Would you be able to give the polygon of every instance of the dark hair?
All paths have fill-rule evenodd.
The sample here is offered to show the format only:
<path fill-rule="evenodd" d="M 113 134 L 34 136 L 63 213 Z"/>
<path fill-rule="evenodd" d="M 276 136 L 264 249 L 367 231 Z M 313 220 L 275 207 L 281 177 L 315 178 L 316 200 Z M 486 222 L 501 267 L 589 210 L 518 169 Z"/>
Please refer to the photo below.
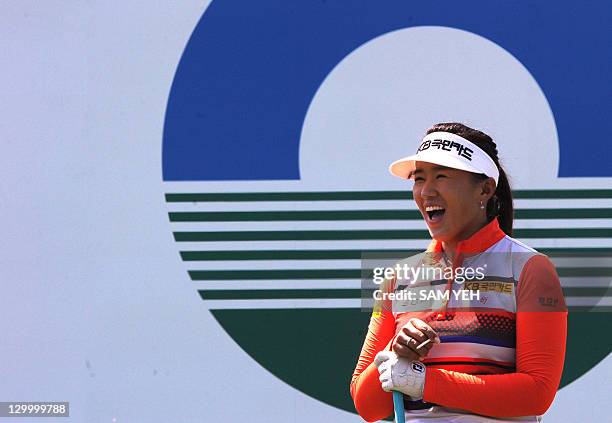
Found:
<path fill-rule="evenodd" d="M 499 178 L 495 193 L 487 203 L 486 209 L 487 219 L 489 222 L 498 216 L 500 227 L 507 235 L 512 236 L 513 226 L 513 202 L 512 193 L 508 178 L 504 170 L 499 162 L 498 153 L 496 144 L 489 135 L 460 123 L 438 123 L 427 130 L 427 134 L 434 132 L 449 132 L 460 136 L 474 143 L 491 157 L 499 170 Z M 483 180 L 488 177 L 483 174 L 474 174 L 478 180 Z"/>

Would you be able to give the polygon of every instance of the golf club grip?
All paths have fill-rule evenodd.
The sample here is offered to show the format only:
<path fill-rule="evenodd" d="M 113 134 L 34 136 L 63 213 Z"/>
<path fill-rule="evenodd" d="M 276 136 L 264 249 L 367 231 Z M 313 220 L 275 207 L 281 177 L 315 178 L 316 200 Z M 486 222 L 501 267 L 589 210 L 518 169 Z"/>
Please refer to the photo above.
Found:
<path fill-rule="evenodd" d="M 405 421 L 403 395 L 402 393 L 397 391 L 393 391 L 393 399 L 395 418 L 396 423 L 405 423 Z"/>

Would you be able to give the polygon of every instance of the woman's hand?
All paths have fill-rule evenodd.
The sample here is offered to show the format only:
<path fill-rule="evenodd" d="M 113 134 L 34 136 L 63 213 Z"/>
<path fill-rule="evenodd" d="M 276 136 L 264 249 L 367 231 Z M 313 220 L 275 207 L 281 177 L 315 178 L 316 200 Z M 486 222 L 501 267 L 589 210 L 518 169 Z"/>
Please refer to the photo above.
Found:
<path fill-rule="evenodd" d="M 403 357 L 409 360 L 421 361 L 427 356 L 434 343 L 440 343 L 440 339 L 436 332 L 426 323 L 417 318 L 411 318 L 401 329 L 398 334 L 392 345 L 392 349 L 399 357 Z M 428 339 L 430 341 L 420 348 L 416 348 Z"/>
<path fill-rule="evenodd" d="M 421 363 L 417 361 L 410 361 L 397 355 L 390 351 L 381 351 L 376 356 L 374 362 L 378 369 L 382 389 L 387 392 L 395 390 L 409 396 L 414 400 L 423 399 L 423 394 L 425 381 L 426 367 Z"/>

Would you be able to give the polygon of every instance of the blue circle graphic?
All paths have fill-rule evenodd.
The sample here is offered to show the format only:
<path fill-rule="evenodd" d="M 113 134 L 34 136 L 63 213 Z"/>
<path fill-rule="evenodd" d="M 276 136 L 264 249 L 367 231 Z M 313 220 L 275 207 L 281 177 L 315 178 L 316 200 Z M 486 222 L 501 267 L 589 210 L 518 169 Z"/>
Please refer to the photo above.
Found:
<path fill-rule="evenodd" d="M 609 26 L 612 4 L 605 2 L 535 1 L 491 2 L 486 0 L 422 2 L 399 0 L 383 2 L 357 0 L 349 2 L 333 0 L 305 1 L 267 0 L 257 1 L 213 0 L 200 19 L 182 55 L 169 95 L 163 133 L 162 172 L 163 181 L 300 181 L 300 136 L 309 105 L 322 83 L 338 63 L 364 43 L 395 30 L 421 26 L 440 26 L 470 31 L 502 47 L 525 66 L 541 88 L 553 112 L 559 139 L 558 178 L 612 176 L 609 158 L 611 143 L 599 134 L 612 133 L 610 84 L 612 51 L 609 47 Z M 354 409 L 348 395 L 348 379 L 369 317 L 358 309 L 295 309 L 290 315 L 284 310 L 212 310 L 214 316 L 235 341 L 261 365 L 299 390 L 347 411 Z M 612 328 L 610 313 L 570 313 L 569 330 L 567 357 L 580 357 L 566 367 L 562 387 L 579 377 L 608 355 L 612 347 L 609 339 L 591 346 L 588 359 L 584 359 L 582 339 L 593 339 Z M 224 219 L 239 221 L 234 211 L 223 216 L 211 206 L 205 217 L 223 230 L 217 232 L 202 224 L 206 231 L 173 233 L 176 241 L 242 241 L 240 231 L 226 231 Z M 196 203 L 226 201 L 225 193 L 215 192 L 210 195 L 171 193 L 166 200 L 189 205 L 170 215 L 171 222 L 187 223 L 198 220 L 197 213 L 184 212 Z M 203 251 L 180 251 L 185 262 L 236 260 L 236 251 L 210 249 Z M 238 252 L 251 254 L 243 260 L 278 260 L 279 251 L 255 251 L 249 248 Z M 279 342 L 281 332 L 286 361 L 281 363 L 269 353 L 270 346 Z M 279 193 L 229 193 L 265 201 Z M 232 271 L 198 270 L 194 273 L 209 273 L 216 277 L 236 278 Z M 318 251 L 283 251 L 285 258 L 302 259 L 301 254 L 314 254 Z M 358 250 L 334 251 L 339 259 Z M 262 331 L 244 331 L 244 321 L 257 328 Z M 611 190 L 599 190 L 597 194 L 612 199 Z M 316 367 L 294 365 L 298 362 L 318 363 Z M 594 231 L 610 231 L 610 227 L 586 229 Z M 319 383 L 333 373 L 335 379 Z M 522 130 L 521 122 L 516 122 L 517 131 Z M 453 68 L 449 64 L 448 73 L 452 77 Z"/>
<path fill-rule="evenodd" d="M 299 180 L 299 134 L 308 105 L 324 78 L 340 60 L 363 43 L 385 33 L 402 28 L 425 25 L 446 26 L 471 31 L 500 45 L 522 62 L 538 82 L 549 101 L 556 120 L 560 143 L 559 177 L 594 176 L 612 176 L 612 167 L 607 159 L 608 143 L 593 136 L 593 127 L 597 126 L 597 133 L 608 133 L 612 129 L 609 80 L 612 50 L 608 48 L 610 11 L 612 7 L 608 2 L 489 2 L 482 0 L 467 2 L 419 2 L 394 1 L 381 4 L 370 1 L 357 1 L 347 4 L 335 1 L 293 2 L 274 0 L 247 2 L 216 0 L 208 7 L 189 40 L 176 73 L 169 98 L 163 138 L 163 180 L 168 181 L 254 180 Z"/>

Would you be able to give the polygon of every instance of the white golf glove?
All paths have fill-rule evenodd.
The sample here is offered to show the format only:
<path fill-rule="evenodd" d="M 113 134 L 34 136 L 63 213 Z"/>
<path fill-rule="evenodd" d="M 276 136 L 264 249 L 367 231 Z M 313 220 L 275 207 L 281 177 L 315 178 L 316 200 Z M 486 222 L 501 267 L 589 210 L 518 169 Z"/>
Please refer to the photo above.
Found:
<path fill-rule="evenodd" d="M 380 375 L 379 377 L 383 391 L 398 391 L 410 397 L 414 400 L 418 400 L 423 398 L 426 369 L 424 364 L 418 361 L 413 361 L 397 356 L 393 351 L 381 351 L 376 356 L 374 362 L 378 369 Z"/>

